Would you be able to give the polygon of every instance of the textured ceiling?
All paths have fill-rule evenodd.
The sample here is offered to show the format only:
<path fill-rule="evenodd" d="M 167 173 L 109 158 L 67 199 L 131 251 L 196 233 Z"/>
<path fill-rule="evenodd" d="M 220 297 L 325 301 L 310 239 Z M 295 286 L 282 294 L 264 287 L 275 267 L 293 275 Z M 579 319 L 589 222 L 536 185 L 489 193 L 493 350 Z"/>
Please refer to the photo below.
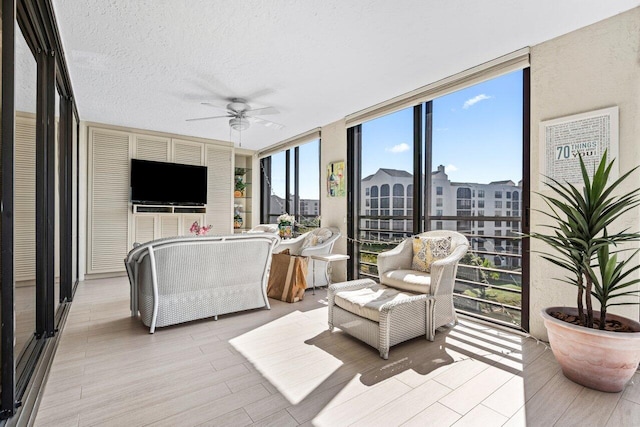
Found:
<path fill-rule="evenodd" d="M 550 0 L 524 1 L 502 0 L 466 1 L 386 0 L 382 1 L 306 0 L 214 1 L 208 0 L 53 0 L 78 109 L 82 120 L 239 142 L 237 133 L 231 135 L 227 119 L 186 123 L 186 118 L 218 115 L 219 111 L 199 103 L 207 101 L 224 106 L 228 97 L 245 97 L 253 108 L 274 106 L 282 113 L 263 117 L 287 126 L 282 131 L 254 124 L 242 134 L 242 147 L 258 149 L 337 120 L 349 114 L 526 46 L 531 46 L 640 5 L 640 0 Z"/>

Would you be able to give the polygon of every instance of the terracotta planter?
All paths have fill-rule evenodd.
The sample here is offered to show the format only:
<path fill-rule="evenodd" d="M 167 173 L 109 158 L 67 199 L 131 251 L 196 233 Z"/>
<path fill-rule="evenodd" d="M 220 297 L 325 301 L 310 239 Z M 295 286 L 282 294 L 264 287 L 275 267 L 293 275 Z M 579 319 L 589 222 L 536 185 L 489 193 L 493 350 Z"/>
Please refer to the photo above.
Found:
<path fill-rule="evenodd" d="M 608 392 L 620 392 L 636 371 L 640 360 L 640 323 L 623 317 L 609 314 L 607 319 L 614 319 L 630 326 L 634 332 L 627 333 L 603 331 L 578 326 L 556 319 L 547 313 L 560 312 L 577 316 L 577 309 L 565 307 L 548 307 L 541 312 L 554 356 L 561 366 L 564 375 L 568 378 L 577 383 L 593 389 Z M 594 312 L 594 317 L 599 318 L 599 312 Z"/>

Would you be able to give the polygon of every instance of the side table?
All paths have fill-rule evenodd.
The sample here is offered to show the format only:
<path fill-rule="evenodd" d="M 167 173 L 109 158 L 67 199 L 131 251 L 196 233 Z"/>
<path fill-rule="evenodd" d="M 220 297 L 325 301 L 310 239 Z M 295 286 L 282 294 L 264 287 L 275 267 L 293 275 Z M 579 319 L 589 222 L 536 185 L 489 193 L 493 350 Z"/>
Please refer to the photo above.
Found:
<path fill-rule="evenodd" d="M 351 258 L 349 255 L 339 254 L 322 254 L 320 255 L 310 255 L 309 258 L 320 261 L 326 262 L 329 264 L 336 261 L 345 261 Z M 316 262 L 313 265 L 313 289 L 312 294 L 315 295 L 315 290 L 316 286 L 315 281 L 316 276 L 315 267 Z M 329 274 L 329 286 L 331 283 L 331 278 Z"/>

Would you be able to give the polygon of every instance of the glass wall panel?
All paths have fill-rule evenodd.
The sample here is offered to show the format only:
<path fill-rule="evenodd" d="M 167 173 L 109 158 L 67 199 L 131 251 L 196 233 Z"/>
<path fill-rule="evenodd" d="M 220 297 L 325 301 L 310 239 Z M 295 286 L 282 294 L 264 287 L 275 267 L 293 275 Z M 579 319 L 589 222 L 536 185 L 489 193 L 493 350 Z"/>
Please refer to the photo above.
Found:
<path fill-rule="evenodd" d="M 377 254 L 392 248 L 413 232 L 411 213 L 412 206 L 413 164 L 413 106 L 362 124 L 360 194 L 359 231 L 360 275 L 377 277 Z"/>
<path fill-rule="evenodd" d="M 277 217 L 285 212 L 296 216 L 296 233 L 300 234 L 319 226 L 320 214 L 319 192 L 320 184 L 319 155 L 320 140 L 316 140 L 270 156 L 271 166 L 271 176 L 264 176 L 267 181 L 267 186 L 271 188 L 269 213 L 268 218 L 270 223 L 277 223 Z M 287 152 L 289 156 L 288 173 L 287 175 Z M 289 187 L 289 195 L 286 194 L 286 183 Z M 299 194 L 295 194 L 297 187 Z"/>
<path fill-rule="evenodd" d="M 36 265 L 36 241 L 35 236 L 36 214 L 36 117 L 37 95 L 37 63 L 20 29 L 16 24 L 15 37 L 15 110 L 15 134 L 14 207 L 14 227 L 15 323 L 14 355 L 19 359 L 35 331 L 36 289 L 35 285 Z"/>
<path fill-rule="evenodd" d="M 444 216 L 443 221 L 432 219 L 431 228 L 456 230 L 466 235 L 471 243 L 471 249 L 460 264 L 455 290 L 455 307 L 462 311 L 516 325 L 522 324 L 520 313 L 522 294 L 521 259 L 520 243 L 517 237 L 521 222 L 520 211 L 522 188 L 522 85 L 523 79 L 522 72 L 518 71 L 433 100 L 433 127 L 431 191 L 431 216 Z"/>
<path fill-rule="evenodd" d="M 60 103 L 61 99 L 58 88 L 56 86 L 55 95 L 55 115 L 54 119 L 55 125 L 55 186 L 55 202 L 54 225 L 54 263 L 55 267 L 54 288 L 54 313 L 60 304 L 60 287 L 61 279 L 60 275 L 61 267 L 60 236 L 60 166 L 61 168 L 60 153 L 61 136 L 60 129 Z"/>
<path fill-rule="evenodd" d="M 271 189 L 270 200 L 269 223 L 277 223 L 278 216 L 286 212 L 286 156 L 284 151 L 271 156 L 271 175 L 270 179 Z"/>
<path fill-rule="evenodd" d="M 298 209 L 297 211 L 298 204 L 298 200 L 296 192 L 295 179 L 295 174 L 296 166 L 295 157 L 294 152 L 295 154 L 296 149 L 288 150 L 289 154 L 289 174 L 287 178 L 289 185 L 289 191 L 288 198 L 289 202 L 288 207 L 288 213 L 298 218 Z"/>
<path fill-rule="evenodd" d="M 319 161 L 319 153 L 320 141 L 316 140 L 298 147 L 299 156 L 299 190 L 300 194 L 298 212 L 299 232 L 303 233 L 312 228 L 319 227 L 320 206 L 319 201 L 320 176 Z"/>
<path fill-rule="evenodd" d="M 78 177 L 78 125 L 75 116 L 72 115 L 72 131 L 71 129 L 72 143 L 71 145 L 72 149 L 72 187 L 72 271 L 71 276 L 72 280 L 72 284 L 74 284 L 78 278 L 78 262 L 77 258 L 78 254 Z"/>

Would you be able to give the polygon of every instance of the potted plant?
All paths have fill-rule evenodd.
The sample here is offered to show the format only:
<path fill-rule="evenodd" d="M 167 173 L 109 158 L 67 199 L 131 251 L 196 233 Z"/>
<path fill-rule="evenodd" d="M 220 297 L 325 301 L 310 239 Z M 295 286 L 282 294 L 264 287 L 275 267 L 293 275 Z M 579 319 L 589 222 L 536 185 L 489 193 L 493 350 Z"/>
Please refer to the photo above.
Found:
<path fill-rule="evenodd" d="M 640 233 L 626 230 L 614 233 L 609 228 L 620 215 L 640 205 L 639 188 L 618 196 L 612 194 L 637 167 L 626 173 L 612 183 L 608 184 L 613 161 L 607 164 L 605 152 L 591 180 L 581 155 L 579 159 L 582 177 L 582 191 L 570 183 L 561 183 L 551 177 L 548 186 L 554 194 L 550 196 L 538 193 L 549 207 L 549 211 L 539 211 L 553 220 L 554 224 L 546 226 L 550 233 L 533 233 L 529 236 L 546 242 L 554 251 L 550 254 L 542 252 L 542 258 L 565 270 L 568 276 L 557 280 L 577 287 L 577 308 L 550 307 L 543 310 L 542 315 L 554 355 L 561 366 L 564 375 L 575 382 L 594 389 L 610 392 L 620 392 L 635 372 L 640 361 L 640 322 L 607 313 L 609 307 L 617 305 L 638 304 L 637 291 L 632 289 L 640 280 L 631 277 L 640 267 L 637 260 L 638 249 L 630 253 L 624 247 L 625 243 L 640 240 Z M 600 311 L 594 311 L 593 298 L 600 302 Z"/>
<path fill-rule="evenodd" d="M 277 218 L 280 237 L 284 239 L 292 238 L 293 234 L 293 228 L 295 221 L 295 217 L 292 215 L 287 214 L 289 213 L 284 213 Z"/>
<path fill-rule="evenodd" d="M 236 167 L 234 171 L 234 180 L 235 184 L 234 189 L 234 197 L 238 198 L 245 196 L 245 190 L 247 185 L 244 178 L 246 174 L 247 170 L 244 168 Z"/>
<path fill-rule="evenodd" d="M 246 183 L 241 180 L 236 180 L 235 182 L 234 193 L 234 197 L 238 198 L 240 197 L 244 197 L 245 193 L 246 185 Z"/>

